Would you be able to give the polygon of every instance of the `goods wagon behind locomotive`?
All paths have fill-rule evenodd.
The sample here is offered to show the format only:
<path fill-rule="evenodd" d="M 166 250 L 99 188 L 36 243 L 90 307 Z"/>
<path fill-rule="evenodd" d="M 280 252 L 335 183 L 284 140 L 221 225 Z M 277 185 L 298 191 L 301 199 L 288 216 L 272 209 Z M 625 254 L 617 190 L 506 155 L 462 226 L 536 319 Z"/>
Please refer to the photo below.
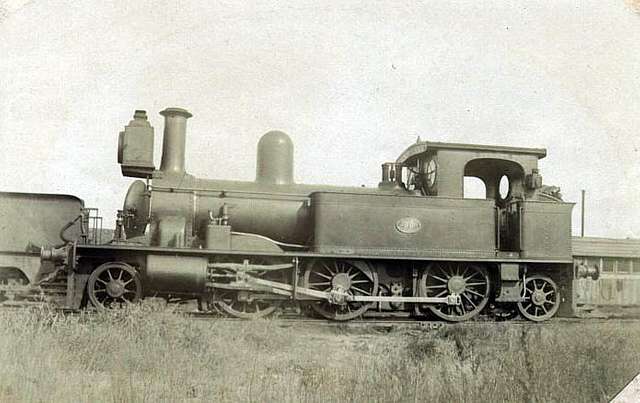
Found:
<path fill-rule="evenodd" d="M 395 162 L 382 165 L 382 180 L 377 188 L 300 185 L 293 182 L 293 145 L 286 133 L 267 132 L 258 143 L 256 182 L 199 179 L 185 172 L 185 145 L 186 121 L 192 114 L 176 107 L 160 112 L 165 118 L 162 159 L 158 170 L 153 163 L 154 132 L 144 111 L 137 111 L 119 138 L 118 160 L 125 176 L 144 178 L 131 184 L 118 219 L 117 239 L 109 245 L 68 245 L 68 270 L 75 286 L 72 305 L 79 305 L 85 290 L 92 304 L 101 307 L 150 295 L 172 298 L 198 298 L 206 305 L 240 317 L 259 317 L 269 313 L 282 303 L 300 300 L 322 316 L 340 321 L 354 318 L 369 310 L 402 311 L 417 315 L 429 312 L 448 321 L 467 320 L 487 307 L 515 311 L 532 320 L 545 320 L 559 310 L 570 315 L 573 271 L 571 244 L 571 203 L 563 203 L 554 188 L 543 186 L 537 162 L 547 154 L 545 149 L 422 142 L 410 146 Z M 486 187 L 486 199 L 463 199 L 464 177 L 478 177 Z M 500 182 L 508 183 L 508 192 L 501 195 Z M 47 255 L 62 258 L 61 250 Z"/>
<path fill-rule="evenodd" d="M 0 303 L 4 305 L 15 303 L 17 299 L 23 299 L 27 297 L 19 292 L 26 290 L 25 285 L 38 283 L 54 271 L 54 267 L 49 262 L 41 266 L 40 248 L 61 245 L 67 242 L 80 239 L 83 235 L 82 227 L 86 222 L 83 201 L 71 195 L 0 192 Z M 62 283 L 49 282 L 47 289 L 50 295 L 56 292 L 64 294 L 66 287 L 63 277 Z M 85 235 L 85 242 L 89 241 Z"/>

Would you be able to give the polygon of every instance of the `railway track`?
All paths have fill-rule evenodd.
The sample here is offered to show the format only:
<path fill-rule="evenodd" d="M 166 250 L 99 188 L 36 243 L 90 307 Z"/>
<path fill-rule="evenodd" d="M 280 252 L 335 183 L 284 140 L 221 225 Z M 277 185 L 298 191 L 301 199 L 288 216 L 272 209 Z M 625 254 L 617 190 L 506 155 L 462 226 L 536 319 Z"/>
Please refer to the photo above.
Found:
<path fill-rule="evenodd" d="M 596 319 L 572 318 L 553 318 L 544 322 L 533 322 L 528 320 L 518 319 L 496 321 L 487 319 L 483 320 L 473 320 L 461 322 L 448 322 L 439 320 L 408 318 L 371 318 L 365 317 L 343 322 L 314 318 L 286 316 L 282 316 L 266 319 L 283 327 L 300 326 L 314 326 L 353 329 L 362 328 L 377 330 L 397 330 L 406 329 L 435 330 L 447 327 L 459 326 L 464 327 L 471 326 L 476 327 L 501 325 L 506 326 L 551 326 L 568 324 L 601 323 L 640 323 L 640 318 L 600 318 Z M 224 322 L 245 322 L 245 319 L 225 317 L 219 315 L 200 312 L 184 312 L 183 315 L 193 320 L 212 320 Z"/>
<path fill-rule="evenodd" d="M 294 327 L 305 327 L 328 328 L 349 331 L 357 331 L 364 330 L 374 332 L 386 332 L 406 330 L 431 331 L 452 327 L 481 327 L 490 326 L 523 327 L 527 328 L 557 326 L 590 323 L 618 323 L 622 325 L 626 323 L 640 323 L 640 318 L 636 317 L 585 318 L 575 317 L 556 317 L 543 322 L 534 322 L 522 319 L 496 320 L 482 315 L 478 319 L 461 322 L 449 322 L 427 318 L 415 318 L 404 316 L 383 316 L 376 313 L 348 321 L 334 321 L 318 318 L 311 318 L 292 311 L 257 320 L 267 321 L 283 328 Z M 16 301 L 15 304 L 0 303 L 0 311 L 12 311 L 17 312 L 33 310 L 38 310 L 57 315 L 70 316 L 81 316 L 86 319 L 90 319 L 99 315 L 99 311 L 91 308 L 77 310 L 61 309 L 45 302 L 23 301 Z M 182 307 L 178 306 L 165 312 L 173 314 L 192 320 L 222 323 L 239 323 L 248 322 L 248 319 L 229 317 L 216 312 L 203 312 L 190 309 L 186 306 Z"/>

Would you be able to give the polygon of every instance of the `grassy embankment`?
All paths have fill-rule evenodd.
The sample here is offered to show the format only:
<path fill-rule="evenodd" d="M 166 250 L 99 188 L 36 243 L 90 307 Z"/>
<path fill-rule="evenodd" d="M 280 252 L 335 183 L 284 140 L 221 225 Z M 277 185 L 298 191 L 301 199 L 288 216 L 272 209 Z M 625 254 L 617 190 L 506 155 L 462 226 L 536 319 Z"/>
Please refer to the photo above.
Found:
<path fill-rule="evenodd" d="M 0 401 L 113 402 L 198 401 L 447 401 L 604 401 L 640 370 L 640 322 L 535 325 L 481 324 L 470 326 L 447 326 L 437 330 L 401 330 L 382 332 L 301 326 L 284 327 L 276 321 L 234 322 L 189 320 L 177 314 L 148 307 L 135 307 L 127 312 L 111 312 L 90 317 L 67 317 L 49 312 L 0 312 Z"/>

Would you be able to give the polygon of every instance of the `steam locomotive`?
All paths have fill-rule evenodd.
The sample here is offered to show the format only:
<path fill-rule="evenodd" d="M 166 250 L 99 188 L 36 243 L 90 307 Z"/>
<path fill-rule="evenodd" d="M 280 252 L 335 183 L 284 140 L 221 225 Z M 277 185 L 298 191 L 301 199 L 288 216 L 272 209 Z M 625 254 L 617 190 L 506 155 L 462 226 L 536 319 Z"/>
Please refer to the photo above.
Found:
<path fill-rule="evenodd" d="M 138 178 L 129 186 L 112 241 L 102 245 L 81 236 L 63 246 L 42 249 L 41 260 L 56 267 L 56 273 L 66 279 L 65 307 L 78 308 L 87 303 L 101 309 L 153 296 L 174 300 L 197 299 L 203 310 L 219 310 L 236 317 L 256 318 L 268 315 L 284 305 L 294 305 L 327 319 L 346 321 L 373 311 L 419 317 L 430 315 L 449 321 L 465 321 L 480 315 L 519 315 L 532 321 L 544 321 L 557 314 L 574 315 L 572 284 L 575 277 L 597 276 L 598 270 L 583 263 L 574 267 L 571 232 L 572 203 L 562 201 L 558 188 L 543 185 L 537 161 L 547 155 L 545 149 L 417 141 L 406 149 L 395 161 L 382 164 L 381 180 L 376 188 L 296 184 L 293 179 L 293 143 L 286 134 L 275 130 L 264 134 L 258 143 L 256 180 L 248 182 L 196 178 L 185 171 L 186 124 L 192 115 L 182 108 L 168 108 L 160 113 L 165 119 L 160 169 L 154 166 L 154 131 L 144 111 L 137 111 L 119 136 L 118 160 L 124 176 Z M 464 177 L 475 177 L 485 185 L 485 199 L 463 198 Z M 79 219 L 79 234 L 87 233 Z"/>

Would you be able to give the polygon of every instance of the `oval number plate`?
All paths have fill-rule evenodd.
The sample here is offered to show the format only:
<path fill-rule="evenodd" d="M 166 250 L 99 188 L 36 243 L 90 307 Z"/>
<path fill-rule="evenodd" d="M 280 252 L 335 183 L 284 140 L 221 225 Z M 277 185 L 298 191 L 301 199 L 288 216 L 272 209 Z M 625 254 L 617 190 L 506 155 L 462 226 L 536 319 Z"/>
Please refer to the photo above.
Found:
<path fill-rule="evenodd" d="M 401 233 L 410 234 L 417 233 L 421 228 L 421 221 L 414 217 L 403 217 L 398 220 L 395 225 L 396 229 Z"/>

